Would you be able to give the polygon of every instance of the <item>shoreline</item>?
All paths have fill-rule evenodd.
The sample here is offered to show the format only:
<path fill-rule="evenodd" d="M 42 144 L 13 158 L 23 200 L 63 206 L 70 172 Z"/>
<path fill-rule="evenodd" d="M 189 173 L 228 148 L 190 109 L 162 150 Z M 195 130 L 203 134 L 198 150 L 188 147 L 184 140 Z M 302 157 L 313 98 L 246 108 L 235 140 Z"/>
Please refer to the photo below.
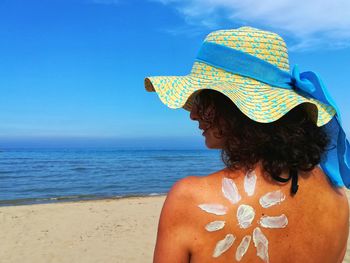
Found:
<path fill-rule="evenodd" d="M 28 198 L 8 200 L 0 200 L 0 208 L 3 207 L 22 206 L 33 205 L 50 204 L 63 203 L 78 202 L 89 201 L 112 200 L 117 200 L 127 198 L 131 198 L 159 196 L 165 196 L 167 193 L 149 193 L 145 194 L 132 194 L 124 195 L 106 196 L 88 195 L 66 196 L 57 197 L 35 198 Z"/>

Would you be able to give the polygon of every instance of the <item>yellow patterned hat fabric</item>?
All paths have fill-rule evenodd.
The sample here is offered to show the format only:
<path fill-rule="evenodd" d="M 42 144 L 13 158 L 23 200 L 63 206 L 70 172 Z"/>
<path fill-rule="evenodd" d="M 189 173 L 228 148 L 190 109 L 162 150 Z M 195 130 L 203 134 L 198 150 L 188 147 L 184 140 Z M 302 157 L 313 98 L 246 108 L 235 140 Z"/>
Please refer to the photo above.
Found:
<path fill-rule="evenodd" d="M 233 73 L 200 61 L 195 61 L 190 74 L 183 76 L 163 76 L 147 77 L 145 80 L 145 87 L 147 91 L 155 91 L 158 95 L 162 102 L 171 108 L 183 108 L 187 110 L 191 109 L 194 92 L 204 89 L 212 89 L 220 92 L 229 97 L 244 114 L 253 120 L 258 122 L 265 123 L 272 122 L 278 119 L 295 107 L 303 103 L 308 103 L 310 111 L 318 126 L 322 126 L 330 121 L 336 112 L 331 106 L 324 104 L 317 100 L 304 96 L 296 91 L 272 86 L 254 79 Z M 287 49 L 285 42 L 280 36 L 274 33 L 260 30 L 250 27 L 242 27 L 237 29 L 214 31 L 207 36 L 204 42 L 210 42 L 228 47 L 254 56 L 276 66 L 281 70 L 289 72 L 289 65 Z"/>

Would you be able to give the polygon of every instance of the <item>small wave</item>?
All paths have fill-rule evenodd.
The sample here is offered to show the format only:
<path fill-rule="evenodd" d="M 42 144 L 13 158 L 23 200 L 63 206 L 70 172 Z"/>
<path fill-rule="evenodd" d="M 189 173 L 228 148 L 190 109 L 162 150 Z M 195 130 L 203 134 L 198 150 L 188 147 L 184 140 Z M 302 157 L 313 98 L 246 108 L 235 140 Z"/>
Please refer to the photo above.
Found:
<path fill-rule="evenodd" d="M 155 196 L 164 195 L 164 193 L 151 193 L 147 195 L 151 196 Z"/>
<path fill-rule="evenodd" d="M 88 170 L 88 168 L 84 167 L 74 167 L 76 168 L 71 168 L 72 171 L 82 172 Z"/>
<path fill-rule="evenodd" d="M 15 173 L 13 172 L 15 171 L 11 171 L 10 170 L 6 171 L 0 171 L 0 175 L 3 174 Z"/>

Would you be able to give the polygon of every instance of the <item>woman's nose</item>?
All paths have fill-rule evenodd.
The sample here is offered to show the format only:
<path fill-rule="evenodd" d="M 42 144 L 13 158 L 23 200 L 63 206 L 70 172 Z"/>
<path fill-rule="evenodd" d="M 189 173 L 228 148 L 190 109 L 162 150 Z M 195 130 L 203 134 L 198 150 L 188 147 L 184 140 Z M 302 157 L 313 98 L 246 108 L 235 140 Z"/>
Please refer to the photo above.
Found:
<path fill-rule="evenodd" d="M 199 117 L 198 114 L 197 106 L 196 105 L 192 105 L 192 107 L 190 113 L 190 119 L 193 120 L 198 120 Z"/>

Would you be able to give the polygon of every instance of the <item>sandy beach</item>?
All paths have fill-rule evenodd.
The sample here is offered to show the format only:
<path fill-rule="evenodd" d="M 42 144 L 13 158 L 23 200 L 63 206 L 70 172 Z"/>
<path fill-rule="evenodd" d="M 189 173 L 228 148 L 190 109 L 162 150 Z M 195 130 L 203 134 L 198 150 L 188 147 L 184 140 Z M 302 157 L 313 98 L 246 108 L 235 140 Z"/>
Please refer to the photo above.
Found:
<path fill-rule="evenodd" d="M 32 262 L 39 263 L 106 262 L 116 262 L 120 263 L 129 262 L 152 262 L 153 250 L 156 237 L 157 225 L 161 209 L 165 196 L 155 196 L 153 197 L 139 197 L 110 200 L 87 201 L 71 203 L 62 203 L 4 207 L 0 207 L 0 226 L 2 239 L 0 245 L 0 263 L 23 263 Z M 350 245 L 344 262 L 350 263 Z M 350 199 L 350 190 L 347 195 Z"/>
<path fill-rule="evenodd" d="M 161 208 L 165 198 L 164 196 L 156 196 L 152 197 L 128 198 L 120 199 L 77 202 L 5 207 L 0 207 L 0 227 L 1 231 L 0 254 L 0 263 L 25 263 L 29 262 L 42 263 L 65 263 L 82 262 L 86 263 L 99 262 L 116 262 L 120 263 L 129 262 L 151 262 L 156 237 L 157 225 Z"/>

